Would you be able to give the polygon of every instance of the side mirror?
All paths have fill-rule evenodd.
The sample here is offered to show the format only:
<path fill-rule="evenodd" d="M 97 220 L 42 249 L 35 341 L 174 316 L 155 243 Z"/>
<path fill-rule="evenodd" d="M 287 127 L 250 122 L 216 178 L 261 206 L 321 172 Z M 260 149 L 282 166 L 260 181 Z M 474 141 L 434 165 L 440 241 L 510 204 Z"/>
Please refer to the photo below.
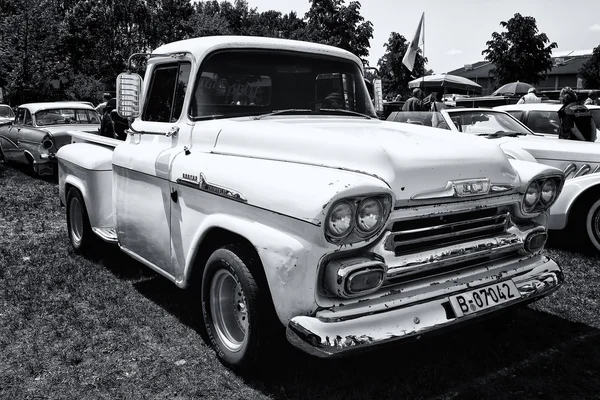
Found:
<path fill-rule="evenodd" d="M 120 73 L 117 78 L 116 89 L 117 114 L 123 118 L 138 118 L 141 114 L 141 106 L 143 81 L 140 75 L 132 73 Z"/>

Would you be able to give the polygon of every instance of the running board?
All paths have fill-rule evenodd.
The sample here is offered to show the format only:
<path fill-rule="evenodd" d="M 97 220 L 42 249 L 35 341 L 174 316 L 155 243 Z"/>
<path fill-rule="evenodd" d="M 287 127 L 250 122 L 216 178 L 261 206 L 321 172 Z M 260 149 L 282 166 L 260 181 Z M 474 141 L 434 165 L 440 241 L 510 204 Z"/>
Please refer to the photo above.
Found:
<path fill-rule="evenodd" d="M 114 228 L 99 228 L 93 227 L 91 230 L 103 240 L 109 243 L 118 243 L 118 240 L 116 232 Z"/>

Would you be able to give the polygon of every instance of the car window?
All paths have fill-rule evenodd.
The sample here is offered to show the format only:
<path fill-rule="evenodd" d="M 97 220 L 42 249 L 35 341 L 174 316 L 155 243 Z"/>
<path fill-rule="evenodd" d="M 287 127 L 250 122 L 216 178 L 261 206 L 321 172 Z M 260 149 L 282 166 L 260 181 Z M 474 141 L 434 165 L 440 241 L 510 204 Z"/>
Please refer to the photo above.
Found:
<path fill-rule="evenodd" d="M 7 118 L 14 118 L 14 114 L 11 108 L 7 106 L 4 106 L 0 107 L 0 117 Z"/>
<path fill-rule="evenodd" d="M 449 112 L 452 120 L 459 131 L 464 132 L 482 135 L 486 135 L 504 132 L 523 134 L 531 133 L 522 125 L 504 113 L 488 110 L 482 110 L 480 111 L 453 111 Z"/>
<path fill-rule="evenodd" d="M 88 110 L 74 109 L 52 109 L 48 110 L 43 110 L 39 111 L 35 114 L 36 126 L 42 126 L 66 124 L 88 123 L 88 118 L 86 112 Z"/>
<path fill-rule="evenodd" d="M 450 129 L 444 119 L 440 112 L 427 112 L 405 111 L 392 112 L 387 119 L 389 121 L 399 122 L 417 125 L 421 125 L 439 128 L 444 129 Z"/>
<path fill-rule="evenodd" d="M 85 124 L 89 123 L 88 116 L 88 115 L 86 112 L 86 110 L 76 110 L 76 119 L 78 123 L 81 123 Z"/>
<path fill-rule="evenodd" d="M 143 121 L 168 122 L 176 122 L 180 117 L 184 99 L 189 79 L 189 75 L 191 67 L 189 62 L 183 62 L 179 63 L 157 66 L 152 73 L 148 97 L 142 117 Z"/>
<path fill-rule="evenodd" d="M 523 113 L 525 112 L 517 110 L 512 110 L 508 111 L 509 110 L 505 111 L 517 119 L 522 121 Z"/>
<path fill-rule="evenodd" d="M 88 117 L 89 123 L 94 124 L 99 124 L 100 122 L 100 120 L 97 112 L 89 110 L 85 110 L 88 115 Z"/>
<path fill-rule="evenodd" d="M 17 111 L 16 123 L 19 124 L 24 124 L 25 121 L 26 109 L 22 108 L 18 108 Z"/>
<path fill-rule="evenodd" d="M 32 126 L 33 124 L 32 117 L 30 111 L 27 109 L 25 109 L 24 123 L 22 124 Z"/>
<path fill-rule="evenodd" d="M 559 131 L 560 124 L 558 114 L 558 112 L 554 111 L 530 111 L 528 116 L 526 125 L 535 133 L 549 134 L 558 135 Z"/>

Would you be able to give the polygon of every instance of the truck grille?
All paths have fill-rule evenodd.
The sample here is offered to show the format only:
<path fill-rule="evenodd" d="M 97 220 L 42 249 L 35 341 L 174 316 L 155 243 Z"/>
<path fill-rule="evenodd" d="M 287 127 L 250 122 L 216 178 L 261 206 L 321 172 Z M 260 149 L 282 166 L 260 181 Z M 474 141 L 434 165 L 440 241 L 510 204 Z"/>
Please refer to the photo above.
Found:
<path fill-rule="evenodd" d="M 386 248 L 395 252 L 396 256 L 417 252 L 455 243 L 493 236 L 501 233 L 506 230 L 510 216 L 507 210 L 503 207 L 492 208 L 416 219 L 412 220 L 394 222 L 392 226 L 392 232 L 386 244 Z"/>

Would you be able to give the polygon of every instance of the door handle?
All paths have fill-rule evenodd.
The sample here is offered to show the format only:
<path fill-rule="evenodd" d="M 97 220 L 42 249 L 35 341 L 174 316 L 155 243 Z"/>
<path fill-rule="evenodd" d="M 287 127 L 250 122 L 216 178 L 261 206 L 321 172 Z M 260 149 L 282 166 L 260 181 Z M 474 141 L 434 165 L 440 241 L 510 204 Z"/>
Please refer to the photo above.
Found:
<path fill-rule="evenodd" d="M 177 135 L 179 131 L 179 127 L 175 126 L 174 126 L 164 135 L 167 137 L 172 137 L 177 136 Z"/>

